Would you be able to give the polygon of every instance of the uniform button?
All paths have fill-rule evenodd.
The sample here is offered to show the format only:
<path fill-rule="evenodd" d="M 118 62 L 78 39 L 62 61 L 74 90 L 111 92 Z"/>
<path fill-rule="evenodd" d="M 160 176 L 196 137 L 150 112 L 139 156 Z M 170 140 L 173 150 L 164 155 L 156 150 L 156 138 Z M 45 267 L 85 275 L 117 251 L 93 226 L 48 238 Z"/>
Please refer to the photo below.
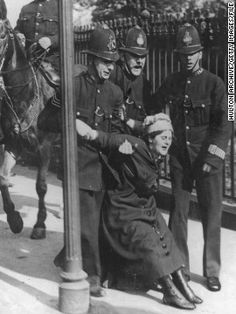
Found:
<path fill-rule="evenodd" d="M 40 2 L 39 6 L 42 7 L 42 4 Z"/>
<path fill-rule="evenodd" d="M 141 109 L 141 106 L 139 104 L 138 108 Z"/>
<path fill-rule="evenodd" d="M 188 145 L 190 145 L 190 142 L 188 141 L 185 143 Z"/>
<path fill-rule="evenodd" d="M 95 123 L 95 126 L 98 126 L 98 123 Z"/>
<path fill-rule="evenodd" d="M 201 107 L 204 108 L 205 108 L 205 104 L 202 104 Z"/>
<path fill-rule="evenodd" d="M 189 130 L 191 128 L 188 126 L 186 126 L 186 130 Z"/>
<path fill-rule="evenodd" d="M 170 99 L 169 104 L 172 104 L 172 101 Z"/>
<path fill-rule="evenodd" d="M 101 91 L 98 89 L 97 88 L 97 92 L 99 95 Z"/>
<path fill-rule="evenodd" d="M 188 114 L 188 110 L 185 110 L 185 114 Z"/>
<path fill-rule="evenodd" d="M 36 26 L 40 25 L 38 24 L 40 23 L 36 22 Z"/>
<path fill-rule="evenodd" d="M 168 251 L 164 254 L 167 256 L 171 253 Z"/>
<path fill-rule="evenodd" d="M 37 14 L 38 18 L 40 15 L 39 11 Z"/>
<path fill-rule="evenodd" d="M 189 80 L 187 80 L 187 83 L 190 84 L 192 82 Z"/>
<path fill-rule="evenodd" d="M 185 95 L 185 98 L 188 99 L 190 97 L 187 95 Z"/>
<path fill-rule="evenodd" d="M 40 34 L 37 32 L 34 34 L 37 36 Z"/>
<path fill-rule="evenodd" d="M 112 118 L 112 114 L 111 113 L 110 118 Z"/>
<path fill-rule="evenodd" d="M 167 246 L 164 242 L 162 245 L 163 250 L 164 249 L 168 248 L 167 247 Z"/>
<path fill-rule="evenodd" d="M 160 236 L 160 240 L 163 241 L 164 240 L 164 236 Z"/>

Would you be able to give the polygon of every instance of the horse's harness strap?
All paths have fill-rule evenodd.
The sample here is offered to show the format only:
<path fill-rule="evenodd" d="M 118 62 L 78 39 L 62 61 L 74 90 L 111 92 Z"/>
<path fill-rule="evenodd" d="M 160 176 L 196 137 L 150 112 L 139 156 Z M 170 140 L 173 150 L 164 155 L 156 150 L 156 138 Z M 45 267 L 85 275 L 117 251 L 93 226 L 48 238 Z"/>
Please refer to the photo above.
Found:
<path fill-rule="evenodd" d="M 7 101 L 5 102 L 9 105 L 8 106 L 12 112 L 16 119 L 18 126 L 19 124 L 20 131 L 19 133 L 21 134 L 29 130 L 34 120 L 37 118 L 38 114 L 37 112 L 35 113 L 27 127 L 23 129 L 21 129 L 21 125 L 22 125 L 24 121 L 24 117 L 22 121 L 19 118 L 14 108 L 14 106 L 10 97 L 5 87 L 4 90 L 6 97 Z M 34 80 L 36 87 L 37 91 L 33 98 L 32 102 L 27 111 L 32 109 L 39 99 L 39 88 L 35 72 L 32 66 L 32 64 L 30 67 L 32 71 Z"/>

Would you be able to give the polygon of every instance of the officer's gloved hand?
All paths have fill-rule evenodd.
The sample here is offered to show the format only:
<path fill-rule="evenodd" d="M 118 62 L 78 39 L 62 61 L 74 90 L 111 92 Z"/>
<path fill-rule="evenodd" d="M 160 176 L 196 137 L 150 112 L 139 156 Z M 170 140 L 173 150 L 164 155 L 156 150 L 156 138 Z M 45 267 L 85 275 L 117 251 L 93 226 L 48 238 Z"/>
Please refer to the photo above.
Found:
<path fill-rule="evenodd" d="M 127 140 L 125 140 L 119 147 L 119 149 L 118 149 L 120 153 L 127 155 L 133 154 L 134 151 L 131 143 Z"/>
<path fill-rule="evenodd" d="M 23 47 L 25 47 L 26 38 L 25 37 L 23 33 L 17 33 L 17 37 L 18 37 Z"/>
<path fill-rule="evenodd" d="M 77 134 L 83 138 L 83 139 L 88 140 L 92 140 L 96 139 L 97 135 L 97 131 L 92 129 L 91 127 L 81 120 L 80 119 L 76 119 L 76 128 Z"/>
<path fill-rule="evenodd" d="M 51 39 L 48 37 L 43 37 L 39 39 L 38 42 L 41 47 L 46 50 L 50 47 L 52 43 L 51 44 Z"/>

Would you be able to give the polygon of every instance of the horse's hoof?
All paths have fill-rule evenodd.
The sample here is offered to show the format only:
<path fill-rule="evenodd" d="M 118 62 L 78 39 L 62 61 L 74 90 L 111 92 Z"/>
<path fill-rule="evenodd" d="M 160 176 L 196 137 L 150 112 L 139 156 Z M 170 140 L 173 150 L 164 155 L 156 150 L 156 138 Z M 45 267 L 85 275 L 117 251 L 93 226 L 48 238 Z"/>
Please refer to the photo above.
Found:
<path fill-rule="evenodd" d="M 32 239 L 39 240 L 37 239 L 42 239 L 46 238 L 46 229 L 41 227 L 34 227 L 30 238 Z"/>
<path fill-rule="evenodd" d="M 14 211 L 12 212 L 7 214 L 7 221 L 12 232 L 16 234 L 21 232 L 23 228 L 23 221 L 18 211 Z"/>

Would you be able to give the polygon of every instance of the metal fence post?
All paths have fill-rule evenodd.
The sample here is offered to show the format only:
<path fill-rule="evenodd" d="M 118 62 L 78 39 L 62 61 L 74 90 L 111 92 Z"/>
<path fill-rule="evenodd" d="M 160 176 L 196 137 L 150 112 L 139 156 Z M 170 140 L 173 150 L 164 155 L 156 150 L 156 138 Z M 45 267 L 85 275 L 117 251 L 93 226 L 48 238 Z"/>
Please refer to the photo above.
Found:
<path fill-rule="evenodd" d="M 60 285 L 59 290 L 59 308 L 63 313 L 70 314 L 84 314 L 88 312 L 89 304 L 89 285 L 86 280 L 86 274 L 82 269 L 81 247 L 80 226 L 79 186 L 78 179 L 77 144 L 75 121 L 75 105 L 73 81 L 74 55 L 74 38 L 72 20 L 72 0 L 59 0 L 60 39 L 61 65 L 61 79 L 62 111 L 63 149 L 64 171 L 63 190 L 64 212 L 64 238 L 66 255 L 64 268 L 61 274 L 63 281 Z"/>

